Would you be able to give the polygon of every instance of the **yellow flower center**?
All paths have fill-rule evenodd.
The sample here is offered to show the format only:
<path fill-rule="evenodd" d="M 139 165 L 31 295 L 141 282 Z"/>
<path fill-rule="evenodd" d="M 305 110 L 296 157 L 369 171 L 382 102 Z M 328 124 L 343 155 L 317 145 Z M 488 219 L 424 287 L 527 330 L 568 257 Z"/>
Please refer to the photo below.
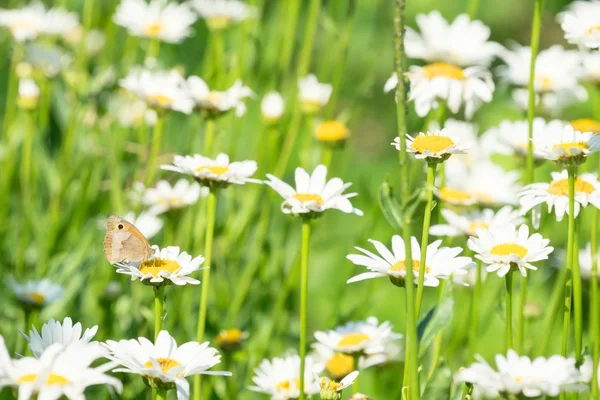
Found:
<path fill-rule="evenodd" d="M 38 27 L 34 24 L 33 24 L 28 21 L 24 20 L 21 20 L 14 23 L 9 26 L 9 30 L 14 34 L 16 31 L 21 30 L 25 30 L 38 31 Z"/>
<path fill-rule="evenodd" d="M 425 151 L 429 151 L 435 154 L 440 153 L 447 149 L 455 143 L 449 138 L 445 136 L 435 135 L 417 135 L 410 146 L 414 149 L 419 153 L 425 153 Z"/>
<path fill-rule="evenodd" d="M 211 91 L 206 97 L 206 101 L 210 103 L 211 105 L 215 105 L 220 102 L 223 98 L 225 94 L 224 92 L 216 91 Z"/>
<path fill-rule="evenodd" d="M 276 387 L 276 391 L 281 392 L 281 391 L 288 392 L 293 388 L 299 388 L 300 386 L 300 381 L 299 379 L 295 379 L 293 380 L 289 380 L 283 381 L 277 384 Z"/>
<path fill-rule="evenodd" d="M 342 386 L 342 384 L 330 379 L 322 378 L 320 384 L 320 388 L 323 390 L 334 391 L 338 391 Z"/>
<path fill-rule="evenodd" d="M 462 68 L 446 63 L 442 62 L 438 62 L 423 67 L 421 71 L 422 71 L 423 75 L 429 79 L 440 77 L 457 80 L 465 80 L 466 77 Z"/>
<path fill-rule="evenodd" d="M 539 86 L 539 90 L 544 91 L 548 91 L 552 89 L 554 81 L 550 78 L 545 76 L 538 76 L 540 77 L 536 77 Z"/>
<path fill-rule="evenodd" d="M 445 187 L 440 190 L 440 198 L 444 201 L 449 203 L 458 204 L 463 204 L 469 202 L 475 199 L 472 194 L 468 192 L 463 190 L 450 188 L 449 187 Z"/>
<path fill-rule="evenodd" d="M 354 364 L 353 357 L 346 355 L 342 353 L 335 353 L 331 358 L 326 361 L 325 365 L 327 370 L 335 379 L 344 377 L 354 370 Z"/>
<path fill-rule="evenodd" d="M 311 202 L 315 202 L 320 205 L 324 205 L 324 201 L 323 199 L 320 195 L 316 194 L 304 193 L 296 193 L 293 197 L 303 203 Z"/>
<path fill-rule="evenodd" d="M 399 272 L 404 271 L 405 273 L 407 269 L 406 267 L 405 260 L 401 260 L 403 261 L 399 261 L 392 265 L 389 269 L 390 271 Z M 420 265 L 420 261 L 416 260 L 412 260 L 412 270 L 416 272 L 419 272 Z M 430 272 L 430 268 L 426 266 L 425 269 L 425 273 L 429 273 Z"/>
<path fill-rule="evenodd" d="M 168 205 L 173 208 L 182 207 L 183 203 L 181 199 L 176 197 L 172 197 L 167 199 L 161 198 L 156 202 L 160 205 Z"/>
<path fill-rule="evenodd" d="M 142 262 L 139 268 L 140 272 L 144 274 L 149 274 L 155 277 L 159 277 L 160 272 L 163 271 L 169 272 L 171 274 L 175 273 L 181 269 L 179 263 L 173 260 L 167 260 L 158 258 L 154 258 Z"/>
<path fill-rule="evenodd" d="M 207 170 L 214 174 L 218 176 L 220 176 L 227 172 L 228 172 L 229 168 L 228 166 L 201 166 L 197 168 L 196 167 L 195 172 L 200 172 L 204 170 Z"/>
<path fill-rule="evenodd" d="M 217 16 L 209 18 L 205 21 L 211 30 L 219 30 L 227 28 L 231 23 L 231 19 L 227 16 Z"/>
<path fill-rule="evenodd" d="M 567 143 L 562 143 L 554 145 L 553 149 L 559 148 L 559 147 L 563 149 L 566 153 L 568 155 L 564 157 L 572 156 L 571 151 L 571 149 L 575 148 L 581 150 L 587 149 L 590 147 L 584 142 L 569 142 Z"/>
<path fill-rule="evenodd" d="M 239 329 L 230 329 L 228 330 L 224 330 L 220 332 L 216 339 L 217 345 L 221 346 L 225 344 L 236 344 L 242 341 L 244 336 L 242 331 Z"/>
<path fill-rule="evenodd" d="M 327 121 L 320 124 L 317 128 L 315 132 L 315 136 L 317 140 L 325 142 L 335 142 L 340 141 L 346 139 L 349 135 L 349 131 L 345 125 L 339 122 L 335 121 Z"/>
<path fill-rule="evenodd" d="M 361 345 L 364 342 L 370 340 L 369 336 L 363 333 L 350 333 L 343 336 L 338 343 L 338 347 L 344 348 L 345 347 L 352 347 Z"/>
<path fill-rule="evenodd" d="M 591 27 L 587 30 L 587 34 L 594 34 L 596 32 L 600 31 L 600 25 L 596 25 L 592 27 Z"/>
<path fill-rule="evenodd" d="M 157 94 L 153 95 L 149 95 L 147 98 L 147 102 L 152 106 L 163 108 L 168 108 L 174 103 L 174 99 L 168 96 L 167 96 L 160 94 Z"/>
<path fill-rule="evenodd" d="M 582 118 L 584 119 L 578 119 L 570 122 L 570 126 L 571 125 L 575 131 L 586 132 L 600 133 L 600 122 L 596 121 L 597 120 Z"/>
<path fill-rule="evenodd" d="M 179 362 L 171 358 L 165 357 L 166 358 L 161 357 L 156 359 L 156 360 L 159 364 L 163 372 L 163 373 L 167 373 L 169 370 L 173 368 L 181 365 Z M 144 365 L 144 367 L 148 368 L 152 368 L 153 364 L 151 360 L 148 360 Z"/>
<path fill-rule="evenodd" d="M 489 224 L 487 222 L 481 221 L 474 221 L 469 224 L 469 231 L 473 234 L 475 234 L 477 228 L 478 229 L 487 229 L 489 228 Z"/>
<path fill-rule="evenodd" d="M 501 256 L 507 256 L 511 254 L 514 254 L 522 258 L 526 256 L 528 252 L 527 248 L 518 244 L 512 243 L 503 243 L 505 244 L 500 244 L 493 247 L 490 251 L 491 254 Z"/>
<path fill-rule="evenodd" d="M 478 202 L 487 204 L 494 203 L 494 198 L 487 193 L 483 192 L 477 192 L 475 195 L 476 198 Z"/>
<path fill-rule="evenodd" d="M 568 196 L 568 179 L 560 179 L 562 180 L 555 181 L 551 183 L 547 190 L 547 192 L 553 195 L 562 196 Z M 590 194 L 594 191 L 594 186 L 591 184 L 580 178 L 576 178 L 575 183 L 575 193 Z"/>
<path fill-rule="evenodd" d="M 68 379 L 63 376 L 50 373 L 47 378 L 46 384 L 49 385 L 63 386 L 69 383 Z M 33 383 L 37 378 L 38 374 L 27 374 L 17 379 L 17 383 Z"/>
<path fill-rule="evenodd" d="M 44 295 L 39 293 L 40 292 L 31 292 L 26 294 L 26 296 L 34 303 L 38 305 L 40 305 L 44 304 L 45 300 L 45 296 Z"/>
<path fill-rule="evenodd" d="M 157 37 L 160 34 L 164 31 L 164 27 L 163 26 L 160 22 L 155 22 L 157 23 L 150 24 L 145 27 L 144 32 L 146 36 L 153 38 Z"/>

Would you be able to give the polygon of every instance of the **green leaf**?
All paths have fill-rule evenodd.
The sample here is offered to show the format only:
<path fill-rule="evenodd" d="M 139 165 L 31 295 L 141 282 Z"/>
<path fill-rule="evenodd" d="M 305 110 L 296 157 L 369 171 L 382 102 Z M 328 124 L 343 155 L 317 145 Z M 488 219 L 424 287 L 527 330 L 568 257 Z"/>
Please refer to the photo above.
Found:
<path fill-rule="evenodd" d="M 391 185 L 386 181 L 384 181 L 379 188 L 378 197 L 379 204 L 383 214 L 386 219 L 394 229 L 398 231 L 402 229 L 403 223 L 401 206 L 398 203 L 394 197 Z"/>
<path fill-rule="evenodd" d="M 427 382 L 422 398 L 425 399 L 448 399 L 450 395 L 450 391 L 452 380 L 452 373 L 443 360 L 441 360 L 430 379 Z"/>
<path fill-rule="evenodd" d="M 419 352 L 418 356 L 421 357 L 425 354 L 432 343 L 437 333 L 441 331 L 450 321 L 453 313 L 454 300 L 452 296 L 451 284 L 449 283 L 443 297 L 436 307 L 432 308 L 419 323 L 418 327 L 419 347 Z"/>

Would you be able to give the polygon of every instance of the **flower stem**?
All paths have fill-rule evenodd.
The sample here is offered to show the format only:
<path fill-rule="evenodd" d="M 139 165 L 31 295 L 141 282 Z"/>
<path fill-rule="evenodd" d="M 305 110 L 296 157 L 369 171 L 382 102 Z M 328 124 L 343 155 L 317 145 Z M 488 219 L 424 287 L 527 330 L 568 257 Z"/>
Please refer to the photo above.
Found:
<path fill-rule="evenodd" d="M 145 183 L 147 187 L 151 185 L 154 175 L 156 159 L 157 159 L 160 148 L 161 143 L 164 124 L 164 118 L 159 111 L 157 120 L 154 129 L 152 141 L 151 150 L 148 161 L 147 165 L 146 178 Z"/>
<path fill-rule="evenodd" d="M 394 26 L 394 37 L 395 71 L 399 79 L 399 83 L 396 89 L 396 110 L 398 135 L 400 139 L 399 166 L 400 173 L 401 203 L 405 207 L 410 199 L 408 157 L 405 138 L 407 132 L 406 121 L 407 108 L 404 82 L 405 60 L 404 47 L 405 13 L 405 0 L 394 0 L 393 18 Z M 405 284 L 406 304 L 406 344 L 405 367 L 407 379 L 404 383 L 408 385 L 408 399 L 413 400 L 418 400 L 420 397 L 418 379 L 417 341 L 413 276 L 412 266 L 411 237 L 411 215 L 405 215 L 403 223 L 402 234 L 405 245 L 405 265 L 409 266 L 406 270 Z"/>
<path fill-rule="evenodd" d="M 512 270 L 507 273 L 506 278 L 506 344 L 507 350 L 513 349 L 513 343 L 512 315 L 513 291 L 513 272 Z"/>
<path fill-rule="evenodd" d="M 417 291 L 416 304 L 416 318 L 419 318 L 421 308 L 424 285 L 424 278 L 426 267 L 427 248 L 429 239 L 429 231 L 431 220 L 433 200 L 433 191 L 435 183 L 435 175 L 437 164 L 435 163 L 428 163 L 427 168 L 426 196 L 427 196 L 424 214 L 422 235 L 421 242 L 421 255 L 419 263 L 419 270 Z M 408 265 L 407 265 L 407 270 L 412 268 Z M 411 244 L 406 244 L 407 248 Z"/>
<path fill-rule="evenodd" d="M 355 370 L 359 370 L 360 359 L 360 355 L 359 353 L 355 353 L 354 355 L 353 353 L 353 369 Z M 352 393 L 355 394 L 359 392 L 359 377 L 356 377 L 353 383 L 352 388 Z"/>
<path fill-rule="evenodd" d="M 154 329 L 154 339 L 156 340 L 160 331 L 162 327 L 162 320 L 164 301 L 164 286 L 163 285 L 159 286 L 155 286 L 154 289 L 155 296 L 154 303 L 155 312 Z"/>
<path fill-rule="evenodd" d="M 470 356 L 469 359 L 473 359 L 474 356 L 477 352 L 477 344 L 479 325 L 479 303 L 481 298 L 482 278 L 482 268 L 481 261 L 477 259 L 476 268 L 476 280 L 474 289 L 472 294 L 471 309 L 471 322 L 469 336 L 469 352 Z"/>
<path fill-rule="evenodd" d="M 299 0 L 288 0 L 285 4 L 287 5 L 285 18 L 282 20 L 283 24 L 282 44 L 280 62 L 280 74 L 285 74 L 289 67 L 294 46 L 296 29 L 298 21 L 298 16 L 300 9 L 300 4 Z"/>
<path fill-rule="evenodd" d="M 205 259 L 205 264 L 207 268 L 203 269 L 201 295 L 197 331 L 197 342 L 202 343 L 204 337 L 205 329 L 207 306 L 209 285 L 210 281 L 210 274 L 212 258 L 212 251 L 214 230 L 217 199 L 217 191 L 211 190 L 208 196 L 206 210 L 206 229 L 204 255 Z M 194 380 L 194 400 L 201 400 L 200 375 L 195 375 Z"/>
<path fill-rule="evenodd" d="M 600 332 L 599 317 L 598 276 L 598 222 L 599 216 L 598 209 L 594 207 L 592 211 L 591 233 L 590 234 L 592 267 L 591 272 L 591 295 L 592 299 L 591 303 L 590 320 L 591 330 L 593 341 L 592 347 L 593 367 L 592 377 L 597 377 L 598 369 L 598 365 L 600 357 Z M 598 398 L 598 379 L 592 379 L 592 398 Z M 598 166 L 600 177 L 600 162 Z"/>
<path fill-rule="evenodd" d="M 31 166 L 33 140 L 36 125 L 34 120 L 34 116 L 33 112 L 29 111 L 25 114 L 26 120 L 26 125 L 25 134 L 22 147 L 21 170 L 21 186 L 23 199 L 30 199 L 32 177 Z"/>
<path fill-rule="evenodd" d="M 322 158 L 321 163 L 327 167 L 329 169 L 330 166 L 332 161 L 333 155 L 333 150 L 332 146 L 328 145 L 323 145 L 322 148 Z"/>
<path fill-rule="evenodd" d="M 469 0 L 468 7 L 467 11 L 471 19 L 474 19 L 476 16 L 478 12 L 480 3 L 480 0 Z"/>
<path fill-rule="evenodd" d="M 206 119 L 205 126 L 205 132 L 203 152 L 205 157 L 210 157 L 212 152 L 213 145 L 215 136 L 216 124 L 215 120 L 211 118 Z"/>
<path fill-rule="evenodd" d="M 305 76 L 309 72 L 312 52 L 315 41 L 315 37 L 318 19 L 321 6 L 321 0 L 310 0 L 310 4 L 307 13 L 307 20 L 305 26 L 302 49 L 299 57 L 298 72 L 299 77 Z"/>
<path fill-rule="evenodd" d="M 160 52 L 160 46 L 161 42 L 157 39 L 153 39 L 149 42 L 146 55 L 146 60 L 152 59 L 158 57 Z"/>
<path fill-rule="evenodd" d="M 166 400 L 168 395 L 168 391 L 166 390 L 157 390 L 156 393 L 156 400 Z"/>
<path fill-rule="evenodd" d="M 579 262 L 578 263 L 577 250 L 578 244 L 574 213 L 575 182 L 577 171 L 576 166 L 568 169 L 570 173 L 569 178 L 569 233 L 571 241 L 570 259 L 572 271 L 573 284 L 574 306 L 575 350 L 575 358 L 579 361 L 582 354 L 583 329 L 582 290 L 582 286 Z"/>
<path fill-rule="evenodd" d="M 563 321 L 563 338 L 562 342 L 561 355 L 566 356 L 568 348 L 569 330 L 570 318 L 572 303 L 572 297 L 575 285 L 579 286 L 578 289 L 581 290 L 580 285 L 574 284 L 575 277 L 580 280 L 579 271 L 577 271 L 577 278 L 573 269 L 575 231 L 574 203 L 575 183 L 576 167 L 570 166 L 568 169 L 569 199 L 568 226 L 567 262 L 568 278 L 565 287 L 565 295 Z M 576 357 L 578 358 L 581 353 L 577 351 L 577 346 L 581 346 L 580 342 L 577 338 L 578 334 L 576 326 Z"/>
<path fill-rule="evenodd" d="M 433 353 L 427 377 L 428 381 L 432 377 L 437 368 L 441 356 L 442 348 L 443 334 L 444 330 L 442 328 L 436 335 L 434 339 L 433 348 Z M 438 288 L 438 293 L 437 304 L 441 303 L 447 281 L 442 280 Z"/>
<path fill-rule="evenodd" d="M 309 248 L 311 229 L 310 220 L 304 219 L 302 225 L 301 261 L 300 316 L 300 326 L 301 324 L 299 349 L 300 359 L 300 395 L 299 400 L 305 400 L 304 386 L 305 364 L 307 329 L 307 308 L 308 286 L 308 274 Z"/>
<path fill-rule="evenodd" d="M 9 71 L 7 95 L 6 96 L 6 102 L 3 125 L 3 131 L 5 136 L 7 136 L 11 125 L 15 116 L 16 110 L 16 99 L 18 87 L 18 77 L 16 69 L 24 54 L 24 48 L 22 44 L 16 43 L 14 48 Z"/>

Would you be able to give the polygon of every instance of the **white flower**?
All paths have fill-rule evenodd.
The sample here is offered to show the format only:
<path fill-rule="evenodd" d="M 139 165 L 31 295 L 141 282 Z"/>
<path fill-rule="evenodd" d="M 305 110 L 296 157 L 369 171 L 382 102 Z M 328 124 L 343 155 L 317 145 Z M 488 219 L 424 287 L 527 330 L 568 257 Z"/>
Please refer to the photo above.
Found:
<path fill-rule="evenodd" d="M 314 113 L 318 111 L 328 103 L 334 87 L 330 84 L 320 83 L 314 74 L 309 74 L 308 76 L 298 79 L 298 83 L 300 104 L 302 111 L 306 113 Z"/>
<path fill-rule="evenodd" d="M 66 35 L 75 30 L 79 27 L 79 23 L 77 14 L 73 12 L 69 12 L 63 9 L 50 8 L 45 15 L 45 25 L 43 31 L 43 33 L 50 35 Z"/>
<path fill-rule="evenodd" d="M 114 23 L 127 29 L 129 34 L 134 36 L 160 40 L 169 43 L 178 43 L 190 36 L 192 32 L 191 27 L 197 18 L 190 6 L 184 3 L 180 4 L 163 0 L 151 0 L 149 4 L 144 0 L 122 0 L 117 8 L 113 19 Z"/>
<path fill-rule="evenodd" d="M 588 383 L 592 382 L 593 372 L 593 358 L 589 355 L 585 356 L 584 361 L 580 368 L 580 372 L 582 377 L 582 381 Z M 598 380 L 599 384 L 600 382 L 600 370 L 599 368 L 596 379 Z"/>
<path fill-rule="evenodd" d="M 600 137 L 596 137 L 592 132 L 583 132 L 575 131 L 571 125 L 566 125 L 562 131 L 556 130 L 549 131 L 546 135 L 534 138 L 534 147 L 536 152 L 543 158 L 563 163 L 568 163 L 573 162 L 577 163 L 581 162 L 591 153 L 600 149 Z"/>
<path fill-rule="evenodd" d="M 337 400 L 341 399 L 341 392 L 346 388 L 352 385 L 358 376 L 360 371 L 353 371 L 345 377 L 339 382 L 330 379 L 326 377 L 321 378 L 315 373 L 315 380 L 319 382 L 320 388 L 320 395 L 321 399 L 328 400 Z"/>
<path fill-rule="evenodd" d="M 9 29 L 14 39 L 18 42 L 22 42 L 35 39 L 39 36 L 44 35 L 60 35 L 68 32 L 76 28 L 78 24 L 77 14 L 64 11 L 63 9 L 54 9 L 46 10 L 45 6 L 39 1 L 35 1 L 30 4 L 20 9 L 0 9 L 0 26 L 4 26 Z"/>
<path fill-rule="evenodd" d="M 476 228 L 477 236 L 468 239 L 468 247 L 476 253 L 475 257 L 487 264 L 486 271 L 491 272 L 497 271 L 498 276 L 502 277 L 514 268 L 518 268 L 523 276 L 527 276 L 527 269 L 536 270 L 538 269 L 530 263 L 547 259 L 554 248 L 549 246 L 549 240 L 544 238 L 538 233 L 529 236 L 529 229 L 527 225 L 521 225 L 518 230 L 513 224 L 491 226 L 487 229 Z"/>
<path fill-rule="evenodd" d="M 87 387 L 101 384 L 112 386 L 119 394 L 122 390 L 122 385 L 119 380 L 104 374 L 110 363 L 94 367 L 89 367 L 93 362 L 106 355 L 106 350 L 99 345 L 79 342 L 66 347 L 61 344 L 56 343 L 47 347 L 38 359 L 31 357 L 25 357 L 15 360 L 10 360 L 2 339 L 0 336 L 0 365 L 3 372 L 0 376 L 0 386 L 13 386 L 18 387 L 18 399 L 23 400 L 28 400 L 32 398 L 43 399 L 57 399 L 63 396 L 72 400 L 78 400 L 85 399 L 85 391 Z"/>
<path fill-rule="evenodd" d="M 562 28 L 565 33 L 565 39 L 569 42 L 590 49 L 595 49 L 600 47 L 600 2 L 588 2 L 578 1 L 573 4 L 569 10 L 559 14 L 559 18 Z"/>
<path fill-rule="evenodd" d="M 275 122 L 279 120 L 282 116 L 285 110 L 285 104 L 282 96 L 277 92 L 272 91 L 264 95 L 261 104 L 261 114 L 265 120 L 271 122 Z"/>
<path fill-rule="evenodd" d="M 147 126 L 154 126 L 157 119 L 157 114 L 155 110 L 149 107 L 145 101 L 134 97 L 127 92 L 122 91 L 128 95 L 115 96 L 110 98 L 108 104 L 108 109 L 111 115 L 115 116 L 118 122 L 124 127 L 138 127 L 144 124 Z"/>
<path fill-rule="evenodd" d="M 254 7 L 250 6 L 243 2 L 238 0 L 193 0 L 192 4 L 199 14 L 206 22 L 209 28 L 213 30 L 217 30 L 224 29 L 234 24 L 256 16 L 258 10 Z"/>
<path fill-rule="evenodd" d="M 62 287 L 48 279 L 34 280 L 28 281 L 23 284 L 18 283 L 13 279 L 9 279 L 8 283 L 18 301 L 22 303 L 23 305 L 38 308 L 43 307 L 56 301 L 62 297 L 64 292 Z"/>
<path fill-rule="evenodd" d="M 600 82 L 600 52 L 596 51 L 586 52 L 581 53 L 583 71 L 582 76 L 584 80 L 596 83 Z"/>
<path fill-rule="evenodd" d="M 297 399 L 300 395 L 300 357 L 297 355 L 290 355 L 283 358 L 276 357 L 271 360 L 264 359 L 255 370 L 255 375 L 252 379 L 255 385 L 248 388 L 251 390 L 270 395 L 273 400 L 286 400 Z M 305 359 L 304 387 L 303 390 L 305 394 L 310 395 L 318 393 L 320 389 L 319 382 L 315 379 L 314 374 L 318 374 L 322 372 L 322 368 L 314 363 L 312 357 L 308 356 Z"/>
<path fill-rule="evenodd" d="M 244 115 L 246 111 L 246 106 L 243 100 L 253 95 L 253 93 L 251 89 L 243 85 L 241 81 L 237 80 L 230 88 L 225 91 L 220 91 L 210 90 L 206 82 L 197 76 L 190 76 L 187 80 L 187 85 L 191 96 L 199 109 L 205 111 L 214 116 L 218 115 L 234 109 L 237 117 Z"/>
<path fill-rule="evenodd" d="M 408 135 L 406 141 L 407 151 L 413 154 L 418 159 L 425 159 L 429 162 L 443 161 L 453 154 L 465 154 L 469 144 L 463 144 L 460 139 L 453 135 L 451 131 L 443 129 L 440 131 L 434 132 L 420 133 L 414 138 Z M 397 150 L 401 150 L 398 136 L 392 144 Z"/>
<path fill-rule="evenodd" d="M 272 188 L 285 199 L 281 206 L 282 212 L 288 214 L 297 214 L 320 213 L 330 209 L 337 209 L 345 213 L 353 213 L 360 216 L 363 215 L 362 211 L 353 207 L 349 199 L 357 195 L 356 193 L 344 193 L 345 190 L 351 186 L 351 183 L 345 183 L 339 178 L 333 178 L 328 181 L 326 180 L 327 172 L 327 167 L 323 165 L 318 165 L 311 176 L 302 168 L 298 167 L 295 171 L 295 177 L 296 189 L 279 179 L 270 174 L 266 174 L 268 179 L 265 183 Z"/>
<path fill-rule="evenodd" d="M 32 109 L 36 107 L 38 103 L 40 92 L 39 88 L 33 79 L 28 78 L 26 79 L 20 79 L 18 87 L 18 97 L 17 101 L 20 107 L 27 109 Z"/>
<path fill-rule="evenodd" d="M 171 246 L 161 249 L 157 246 L 153 244 L 152 248 L 154 252 L 150 258 L 141 263 L 123 263 L 117 264 L 117 272 L 130 275 L 132 281 L 138 279 L 150 285 L 156 285 L 169 284 L 182 285 L 191 284 L 196 285 L 201 282 L 188 276 L 193 272 L 200 270 L 200 266 L 204 261 L 204 256 L 198 256 L 194 258 L 186 252 L 180 252 L 180 248 L 176 246 Z"/>
<path fill-rule="evenodd" d="M 393 332 L 392 326 L 390 322 L 386 321 L 380 324 L 376 317 L 370 317 L 363 321 L 350 322 L 337 327 L 333 330 L 315 332 L 314 336 L 319 343 L 336 352 L 353 355 L 358 354 L 367 355 L 381 353 L 385 352 L 385 344 L 401 338 L 400 334 Z"/>
<path fill-rule="evenodd" d="M 480 21 L 471 21 L 467 14 L 460 14 L 450 25 L 438 11 L 433 11 L 428 14 L 420 14 L 415 18 L 422 34 L 417 33 L 412 28 L 407 28 L 405 40 L 406 54 L 412 58 L 422 59 L 428 62 L 441 61 L 458 66 L 468 66 L 477 65 L 488 66 L 495 55 L 499 53 L 502 48 L 498 43 L 488 41 L 491 32 L 489 28 Z"/>
<path fill-rule="evenodd" d="M 29 336 L 22 334 L 29 343 L 28 347 L 35 357 L 39 358 L 46 348 L 54 344 L 60 344 L 65 347 L 77 343 L 90 343 L 98 329 L 97 325 L 87 329 L 82 333 L 82 326 L 80 322 L 73 324 L 72 319 L 67 316 L 62 323 L 51 318 L 48 322 L 42 325 L 41 335 L 33 325 L 29 332 Z"/>
<path fill-rule="evenodd" d="M 134 225 L 148 240 L 153 237 L 163 228 L 163 221 L 159 218 L 153 213 L 149 212 L 143 212 L 136 216 L 133 212 L 129 212 L 122 216 L 124 217 L 122 218 Z M 103 228 L 105 227 L 105 220 L 102 224 Z"/>
<path fill-rule="evenodd" d="M 366 267 L 370 272 L 360 274 L 348 280 L 347 284 L 367 279 L 383 277 L 388 277 L 393 280 L 404 280 L 406 275 L 405 245 L 400 235 L 393 235 L 392 240 L 392 252 L 382 243 L 372 239 L 368 239 L 375 247 L 379 255 L 358 247 L 354 247 L 363 254 L 353 254 L 346 256 L 350 261 L 357 265 Z M 447 247 L 440 248 L 441 239 L 428 245 L 427 250 L 424 282 L 424 286 L 436 287 L 440 284 L 439 279 L 447 279 L 452 275 L 464 275 L 468 273 L 466 269 L 475 265 L 470 257 L 456 257 L 462 252 L 462 248 L 458 247 L 451 248 Z M 411 243 L 412 266 L 414 282 L 418 282 L 420 263 L 421 250 L 416 238 L 412 236 Z"/>
<path fill-rule="evenodd" d="M 231 372 L 223 371 L 211 371 L 210 369 L 220 362 L 221 357 L 216 349 L 209 347 L 209 343 L 188 342 L 178 346 L 174 338 L 166 331 L 161 330 L 154 344 L 143 336 L 136 339 L 116 341 L 108 340 L 106 346 L 111 352 L 109 358 L 121 364 L 124 368 L 116 368 L 114 372 L 123 372 L 137 374 L 152 382 L 152 385 L 168 387 L 175 386 L 178 400 L 188 400 L 190 391 L 189 382 L 185 379 L 189 376 L 200 374 L 211 375 L 231 376 Z"/>
<path fill-rule="evenodd" d="M 429 233 L 435 236 L 461 236 L 459 235 L 473 236 L 477 235 L 476 228 L 486 229 L 493 225 L 504 224 L 519 224 L 523 222 L 518 210 L 513 210 L 510 206 L 506 206 L 495 212 L 491 209 L 486 209 L 473 211 L 460 215 L 450 209 L 442 209 L 441 213 L 448 224 L 431 225 Z"/>
<path fill-rule="evenodd" d="M 173 165 L 162 165 L 160 169 L 167 170 L 189 175 L 193 177 L 203 185 L 208 186 L 226 186 L 230 184 L 244 184 L 248 182 L 260 183 L 260 181 L 250 178 L 257 170 L 257 163 L 253 161 L 230 162 L 228 155 L 221 152 L 214 160 L 198 154 L 191 156 L 187 156 L 175 155 Z"/>
<path fill-rule="evenodd" d="M 566 213 L 568 216 L 569 200 L 568 173 L 566 169 L 560 172 L 552 172 L 552 181 L 549 183 L 534 183 L 523 188 L 519 195 L 519 199 L 521 207 L 521 214 L 524 215 L 533 208 L 543 203 L 547 204 L 549 214 L 554 209 L 557 221 L 561 221 Z M 574 205 L 575 217 L 577 217 L 581 207 L 586 207 L 589 203 L 600 209 L 600 183 L 595 174 L 589 173 L 584 173 L 575 178 L 575 203 Z"/>
<path fill-rule="evenodd" d="M 183 208 L 196 203 L 200 197 L 208 195 L 208 188 L 202 187 L 196 182 L 191 183 L 185 179 L 181 179 L 172 186 L 167 180 L 160 180 L 155 187 L 146 189 L 143 195 L 143 204 L 150 207 L 150 212 L 154 214 L 160 214 L 171 210 Z"/>
<path fill-rule="evenodd" d="M 150 106 L 157 109 L 163 109 L 179 111 L 187 114 L 191 113 L 195 103 L 188 92 L 185 79 L 176 71 L 164 72 L 153 72 L 143 69 L 141 70 L 134 70 L 127 75 L 128 76 L 120 81 L 120 86 L 126 89 L 144 101 Z"/>
<path fill-rule="evenodd" d="M 482 103 L 491 101 L 495 87 L 491 74 L 486 68 L 478 66 L 470 67 L 464 69 L 444 62 L 437 62 L 426 66 L 411 66 L 407 75 L 410 82 L 409 101 L 414 101 L 417 114 L 422 117 L 426 116 L 432 108 L 437 108 L 438 100 L 442 100 L 446 102 L 449 110 L 453 113 L 458 113 L 463 105 L 466 119 L 470 119 Z M 393 74 L 391 78 L 385 83 L 384 91 L 391 91 L 398 83 L 397 75 Z"/>
<path fill-rule="evenodd" d="M 477 362 L 466 368 L 461 368 L 455 377 L 456 383 L 460 383 L 465 382 L 473 385 L 473 399 L 487 398 L 494 399 L 500 397 L 500 393 L 504 391 L 504 387 L 502 383 L 500 374 L 491 367 L 483 358 L 478 355 L 476 355 Z"/>

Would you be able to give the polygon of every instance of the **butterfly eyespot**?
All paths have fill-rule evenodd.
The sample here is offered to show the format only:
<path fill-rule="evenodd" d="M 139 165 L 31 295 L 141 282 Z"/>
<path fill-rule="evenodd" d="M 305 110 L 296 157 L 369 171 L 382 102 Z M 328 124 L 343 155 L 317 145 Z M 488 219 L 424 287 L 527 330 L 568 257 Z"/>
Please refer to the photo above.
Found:
<path fill-rule="evenodd" d="M 118 227 L 118 229 L 123 229 L 124 227 L 124 225 L 123 224 L 119 224 Z"/>

